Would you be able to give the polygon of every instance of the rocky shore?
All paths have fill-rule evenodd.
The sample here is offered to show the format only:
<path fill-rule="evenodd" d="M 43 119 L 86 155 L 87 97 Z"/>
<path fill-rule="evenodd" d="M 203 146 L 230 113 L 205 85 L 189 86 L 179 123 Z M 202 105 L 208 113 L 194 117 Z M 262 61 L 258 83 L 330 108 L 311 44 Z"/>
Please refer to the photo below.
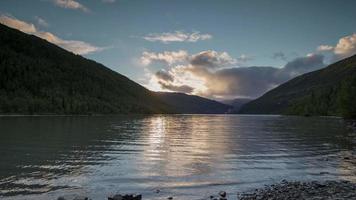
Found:
<path fill-rule="evenodd" d="M 263 188 L 257 189 L 251 192 L 247 192 L 231 194 L 227 194 L 226 192 L 222 191 L 215 195 L 212 195 L 208 198 L 206 200 L 249 200 L 356 200 L 356 184 L 348 181 L 331 181 L 319 182 L 315 181 L 309 182 L 303 182 L 295 181 L 291 182 L 284 180 L 282 182 L 277 184 L 266 186 Z M 141 200 L 145 198 L 141 196 L 143 195 L 121 194 L 117 194 L 106 198 L 108 200 Z M 69 199 L 64 197 L 60 197 L 56 200 L 90 200 L 90 197 L 77 197 Z M 179 199 L 179 197 L 176 198 L 171 196 L 165 199 L 170 200 Z"/>
<path fill-rule="evenodd" d="M 318 182 L 314 181 L 310 182 L 289 182 L 284 180 L 280 183 L 275 185 L 271 185 L 261 189 L 257 189 L 251 193 L 243 193 L 237 195 L 237 199 L 242 200 L 356 200 L 356 183 L 352 183 L 347 181 L 332 181 Z"/>

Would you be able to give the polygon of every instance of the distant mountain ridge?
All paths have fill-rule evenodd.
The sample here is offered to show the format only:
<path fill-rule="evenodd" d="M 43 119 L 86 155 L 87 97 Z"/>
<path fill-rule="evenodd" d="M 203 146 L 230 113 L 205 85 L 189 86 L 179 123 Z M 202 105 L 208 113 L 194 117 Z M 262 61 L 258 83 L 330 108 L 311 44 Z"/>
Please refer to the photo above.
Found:
<path fill-rule="evenodd" d="M 327 115 L 340 116 L 354 118 L 356 117 L 356 55 L 355 55 L 330 65 L 328 67 L 299 76 L 269 91 L 261 97 L 246 104 L 241 108 L 240 113 L 247 114 L 284 114 L 307 115 Z"/>
<path fill-rule="evenodd" d="M 180 113 L 191 114 L 224 114 L 229 112 L 233 107 L 216 101 L 193 95 L 188 95 L 183 93 L 167 92 L 157 92 L 157 94 L 161 100 L 171 107 L 175 110 L 176 110 Z"/>
<path fill-rule="evenodd" d="M 200 97 L 185 94 L 157 93 L 150 91 L 124 76 L 98 63 L 67 51 L 55 45 L 35 36 L 27 34 L 0 24 L 0 114 L 131 114 L 172 113 L 224 113 L 229 106 Z"/>
<path fill-rule="evenodd" d="M 232 107 L 232 109 L 227 113 L 232 114 L 238 113 L 241 107 L 247 103 L 253 100 L 254 99 L 244 98 L 235 98 L 237 99 L 223 100 L 221 102 L 227 105 L 233 106 Z"/>

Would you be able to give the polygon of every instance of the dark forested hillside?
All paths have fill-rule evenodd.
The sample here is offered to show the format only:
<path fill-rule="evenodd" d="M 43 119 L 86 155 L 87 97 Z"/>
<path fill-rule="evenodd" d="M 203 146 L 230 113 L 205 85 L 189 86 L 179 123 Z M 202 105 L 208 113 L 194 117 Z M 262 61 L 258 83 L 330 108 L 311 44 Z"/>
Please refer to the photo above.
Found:
<path fill-rule="evenodd" d="M 42 114 L 46 113 L 51 114 L 79 114 L 102 113 L 163 113 L 172 112 L 173 110 L 159 99 L 156 94 L 148 90 L 125 77 L 111 70 L 100 64 L 69 52 L 35 36 L 26 34 L 19 31 L 0 24 L 0 113 L 33 114 L 37 113 Z"/>
<path fill-rule="evenodd" d="M 233 107 L 228 105 L 212 100 L 197 96 L 180 93 L 157 92 L 157 93 L 161 100 L 172 107 L 180 113 L 193 114 L 220 114 L 227 113 Z"/>
<path fill-rule="evenodd" d="M 285 114 L 308 115 L 330 115 L 341 116 L 349 118 L 356 118 L 356 55 L 350 57 L 330 65 L 326 68 L 302 75 L 291 80 L 268 92 L 261 97 L 244 105 L 240 111 L 240 113 L 266 114 Z"/>

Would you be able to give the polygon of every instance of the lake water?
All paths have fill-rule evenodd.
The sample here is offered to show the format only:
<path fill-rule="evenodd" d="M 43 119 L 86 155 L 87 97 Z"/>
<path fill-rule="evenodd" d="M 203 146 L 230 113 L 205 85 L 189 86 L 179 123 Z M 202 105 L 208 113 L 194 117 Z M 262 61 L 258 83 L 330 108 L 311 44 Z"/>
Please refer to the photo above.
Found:
<path fill-rule="evenodd" d="M 0 117 L 0 199 L 54 199 L 64 194 L 83 194 L 94 199 L 104 199 L 115 192 L 128 193 L 142 193 L 145 199 L 165 199 L 169 196 L 179 197 L 176 199 L 199 199 L 224 190 L 231 194 L 241 191 L 246 191 L 285 179 L 290 180 L 325 180 L 338 179 L 356 182 L 356 163 L 354 159 L 356 148 L 356 134 L 348 129 L 343 120 L 336 118 L 314 118 L 274 116 L 206 115 L 150 115 L 152 116 L 44 117 Z M 161 192 L 155 193 L 158 188 Z"/>

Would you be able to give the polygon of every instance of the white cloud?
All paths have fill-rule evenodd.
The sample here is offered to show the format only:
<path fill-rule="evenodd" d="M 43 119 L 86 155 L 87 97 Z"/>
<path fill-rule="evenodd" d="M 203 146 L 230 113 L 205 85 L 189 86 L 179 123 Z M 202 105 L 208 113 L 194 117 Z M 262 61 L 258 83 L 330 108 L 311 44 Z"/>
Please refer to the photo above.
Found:
<path fill-rule="evenodd" d="M 343 57 L 347 57 L 352 55 L 356 53 L 356 33 L 353 34 L 349 36 L 346 36 L 340 39 L 338 43 L 334 48 L 334 53 Z"/>
<path fill-rule="evenodd" d="M 0 23 L 19 30 L 28 34 L 32 34 L 36 36 L 46 40 L 59 46 L 74 53 L 78 54 L 82 54 L 82 55 L 94 52 L 103 50 L 103 48 L 97 47 L 90 44 L 82 41 L 72 40 L 64 40 L 49 32 L 45 32 L 37 30 L 37 29 L 33 24 L 29 23 L 16 19 L 16 18 L 5 15 L 0 15 Z"/>
<path fill-rule="evenodd" d="M 207 40 L 212 38 L 212 35 L 208 34 L 201 34 L 201 33 L 197 31 L 191 32 L 193 33 L 188 33 L 181 31 L 177 31 L 173 32 L 157 33 L 152 33 L 147 35 L 142 38 L 148 41 L 155 42 L 157 42 L 156 41 L 164 43 L 179 42 L 196 42 L 200 40 Z"/>
<path fill-rule="evenodd" d="M 90 10 L 86 7 L 78 2 L 74 0 L 54 0 L 54 4 L 60 7 L 68 9 L 74 9 L 81 10 L 85 12 L 89 12 Z"/>
<path fill-rule="evenodd" d="M 248 61 L 253 60 L 253 57 L 245 54 L 241 54 L 237 59 L 237 62 L 242 63 L 244 63 Z"/>
<path fill-rule="evenodd" d="M 317 49 L 319 52 L 323 52 L 327 51 L 328 52 L 332 52 L 334 55 L 333 62 L 356 54 L 356 33 L 354 33 L 351 35 L 340 38 L 338 42 L 335 46 L 327 45 L 322 45 L 317 48 Z"/>
<path fill-rule="evenodd" d="M 47 21 L 40 17 L 36 16 L 35 18 L 38 25 L 45 27 L 48 27 L 49 25 Z"/>
<path fill-rule="evenodd" d="M 181 50 L 177 51 L 165 51 L 161 53 L 150 52 L 144 51 L 141 57 L 141 63 L 146 66 L 151 64 L 153 62 L 161 62 L 165 64 L 171 65 L 178 62 L 182 62 L 188 59 L 188 54 L 186 51 Z"/>
<path fill-rule="evenodd" d="M 210 68 L 220 68 L 233 65 L 237 63 L 237 60 L 233 58 L 226 52 L 221 52 L 221 53 L 211 50 L 206 50 L 208 51 L 203 51 L 191 56 L 190 63 L 190 64 L 198 66 L 202 66 Z"/>
<path fill-rule="evenodd" d="M 335 48 L 333 46 L 327 45 L 320 45 L 317 49 L 317 50 L 322 52 L 323 51 L 331 51 Z"/>
<path fill-rule="evenodd" d="M 5 15 L 1 15 L 0 18 L 0 23 L 1 23 L 10 27 L 21 30 L 23 32 L 27 33 L 32 34 L 37 32 L 36 27 L 32 24 L 24 22 L 25 21 L 18 20 L 15 18 Z"/>

